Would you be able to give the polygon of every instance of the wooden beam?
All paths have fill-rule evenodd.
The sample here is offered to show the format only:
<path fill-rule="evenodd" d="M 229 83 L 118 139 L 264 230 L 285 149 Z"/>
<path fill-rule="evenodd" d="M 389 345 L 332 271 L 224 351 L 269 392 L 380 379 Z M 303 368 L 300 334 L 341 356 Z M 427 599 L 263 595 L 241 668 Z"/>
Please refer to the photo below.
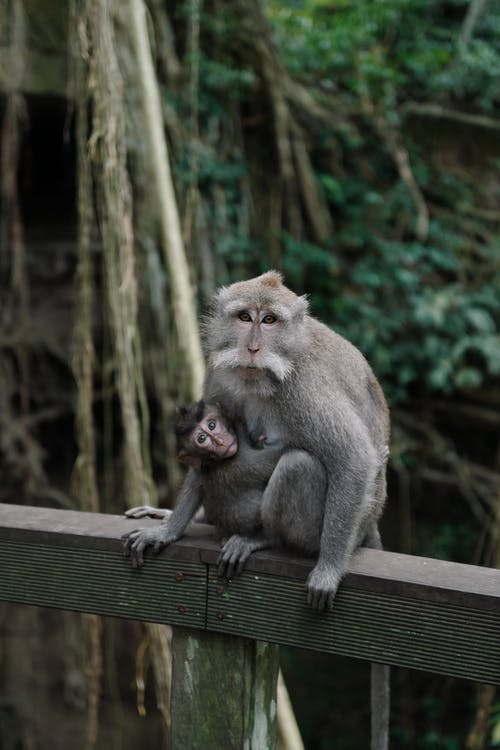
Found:
<path fill-rule="evenodd" d="M 172 748 L 202 750 L 209 748 L 231 750 L 271 750 L 276 746 L 277 682 L 279 663 L 279 646 L 244 638 L 175 627 L 172 645 L 173 666 L 171 714 L 172 718 Z"/>
<path fill-rule="evenodd" d="M 144 567 L 135 571 L 122 555 L 120 536 L 137 526 L 155 525 L 158 521 L 133 521 L 117 516 L 0 504 L 0 600 L 11 601 L 158 622 L 334 653 L 500 685 L 500 570 L 365 549 L 357 551 L 339 590 L 332 613 L 318 613 L 307 607 L 304 584 L 314 562 L 277 551 L 260 552 L 252 556 L 243 575 L 226 582 L 217 578 L 215 569 L 220 547 L 210 527 L 193 524 L 187 536 L 155 557 L 147 557 Z"/>

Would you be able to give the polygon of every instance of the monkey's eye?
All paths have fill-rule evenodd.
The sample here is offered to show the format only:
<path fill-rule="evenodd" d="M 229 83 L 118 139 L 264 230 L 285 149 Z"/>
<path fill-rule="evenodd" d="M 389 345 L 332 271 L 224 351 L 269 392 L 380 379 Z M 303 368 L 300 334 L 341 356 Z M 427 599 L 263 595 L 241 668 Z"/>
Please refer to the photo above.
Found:
<path fill-rule="evenodd" d="M 216 425 L 216 421 L 214 420 L 209 420 L 207 424 L 209 430 L 213 431 L 215 429 Z"/>
<path fill-rule="evenodd" d="M 205 443 L 207 439 L 207 435 L 205 433 L 201 433 L 196 437 L 197 443 L 201 444 Z"/>
<path fill-rule="evenodd" d="M 277 319 L 275 315 L 270 314 L 267 314 L 262 318 L 262 322 L 269 325 L 275 323 Z"/>
<path fill-rule="evenodd" d="M 238 314 L 238 317 L 241 321 L 246 322 L 251 322 L 251 317 L 249 313 L 244 311 L 243 311 Z"/>

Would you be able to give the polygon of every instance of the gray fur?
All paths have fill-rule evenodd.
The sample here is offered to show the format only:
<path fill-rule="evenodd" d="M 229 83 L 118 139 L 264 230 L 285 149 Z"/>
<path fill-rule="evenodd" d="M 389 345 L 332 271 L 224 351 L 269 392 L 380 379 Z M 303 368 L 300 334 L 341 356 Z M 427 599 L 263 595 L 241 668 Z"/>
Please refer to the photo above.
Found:
<path fill-rule="evenodd" d="M 248 432 L 240 421 L 234 424 L 238 440 L 238 452 L 233 458 L 216 462 L 203 468 L 200 473 L 201 489 L 201 497 L 208 522 L 216 526 L 225 536 L 239 533 L 247 535 L 260 531 L 262 525 L 260 512 L 263 493 L 281 452 L 281 447 L 265 447 L 261 450 L 253 446 L 248 437 Z"/>
<path fill-rule="evenodd" d="M 318 608 L 329 607 L 354 548 L 378 535 L 377 525 L 385 500 L 385 469 L 389 431 L 389 416 L 383 393 L 366 360 L 354 346 L 308 314 L 306 301 L 282 285 L 280 276 L 272 271 L 254 279 L 221 289 L 205 325 L 209 365 L 203 399 L 219 403 L 228 419 L 239 428 L 240 448 L 236 457 L 208 469 L 202 479 L 189 471 L 174 512 L 157 531 L 132 532 L 125 545 L 136 564 L 147 546 L 157 549 L 179 537 L 202 500 L 209 518 L 225 532 L 247 534 L 260 529 L 259 511 L 261 500 L 263 532 L 301 551 L 318 554 L 318 561 L 308 580 L 309 603 Z M 324 480 L 327 488 L 315 498 L 320 507 L 313 521 L 305 503 L 295 502 L 296 522 L 288 540 L 286 528 L 276 529 L 287 510 L 285 498 L 294 497 L 295 473 L 285 455 L 296 450 L 320 464 L 324 471 L 315 492 Z M 273 310 L 281 324 L 262 343 L 257 377 L 242 373 L 242 335 L 234 321 L 238 310 L 255 308 Z M 254 451 L 245 438 L 256 422 L 265 425 L 266 445 L 256 461 Z M 195 501 L 187 488 L 195 488 L 198 496 Z M 304 475 L 312 482 L 319 472 Z"/>
<path fill-rule="evenodd" d="M 268 429 L 275 432 L 283 453 L 293 450 L 303 451 L 321 462 L 326 473 L 326 493 L 316 499 L 323 505 L 322 523 L 317 546 L 311 551 L 310 540 L 312 532 L 309 512 L 299 509 L 295 525 L 293 546 L 297 549 L 318 554 L 318 562 L 308 581 L 309 602 L 319 608 L 331 607 L 333 597 L 353 551 L 368 536 L 373 535 L 385 501 L 385 467 L 389 434 L 388 412 L 381 389 L 366 361 L 356 348 L 318 321 L 307 315 L 295 320 L 291 329 L 286 323 L 273 343 L 277 351 L 293 361 L 293 368 L 283 381 L 272 375 L 245 381 L 237 368 L 210 368 L 205 386 L 206 400 L 219 402 L 232 422 L 261 418 Z M 281 497 L 292 496 L 296 476 L 285 468 L 288 464 L 280 460 L 272 477 L 273 492 Z M 221 327 L 225 332 L 224 347 L 235 347 L 236 341 L 228 340 L 230 326 L 223 309 L 217 307 L 207 328 L 209 342 L 214 328 Z M 275 529 L 264 523 L 264 530 L 272 536 Z"/>
<path fill-rule="evenodd" d="M 173 511 L 160 511 L 149 506 L 142 506 L 126 511 L 128 518 L 154 517 L 163 519 L 164 523 L 154 529 L 146 528 L 134 530 L 124 537 L 125 553 L 130 556 L 135 567 L 141 566 L 144 561 L 144 553 L 149 546 L 155 552 L 179 538 L 202 503 L 204 512 L 203 520 L 216 526 L 222 535 L 230 537 L 228 549 L 234 553 L 238 545 L 238 535 L 256 536 L 255 542 L 240 545 L 241 553 L 234 568 L 242 569 L 243 564 L 242 557 L 246 560 L 250 552 L 279 543 L 277 539 L 264 539 L 262 535 L 261 505 L 265 488 L 282 453 L 282 444 L 266 440 L 260 443 L 259 436 L 263 426 L 263 420 L 255 419 L 249 432 L 241 421 L 233 425 L 238 441 L 238 452 L 234 457 L 224 460 L 203 462 L 200 470 L 189 468 L 175 507 Z M 225 563 L 226 544 L 221 553 L 221 572 L 228 575 L 233 572 L 233 567 Z M 181 444 L 188 451 L 188 440 Z"/>
<path fill-rule="evenodd" d="M 306 300 L 285 287 L 274 271 L 220 290 L 205 325 L 208 365 L 203 399 L 220 404 L 223 412 L 247 436 L 254 422 L 261 420 L 266 432 L 266 447 L 256 455 L 271 463 L 269 477 L 245 463 L 240 453 L 217 467 L 211 481 L 189 472 L 173 515 L 155 530 L 133 532 L 125 544 L 135 563 L 141 564 L 144 549 L 151 545 L 155 551 L 180 535 L 202 500 L 209 519 L 231 536 L 221 554 L 221 570 L 229 575 L 240 570 L 251 551 L 279 542 L 318 558 L 307 582 L 308 602 L 317 609 L 331 608 L 338 585 L 356 548 L 364 542 L 373 547 L 381 547 L 378 524 L 386 496 L 385 472 L 389 438 L 389 414 L 382 391 L 365 358 L 353 345 L 308 314 Z M 372 750 L 386 750 L 388 743 L 389 686 L 387 666 L 372 665 Z M 263 325 L 262 311 L 274 313 L 278 320 L 274 326 Z M 251 325 L 238 316 L 240 311 L 252 311 Z M 241 466 L 241 473 L 232 474 L 229 465 Z"/>

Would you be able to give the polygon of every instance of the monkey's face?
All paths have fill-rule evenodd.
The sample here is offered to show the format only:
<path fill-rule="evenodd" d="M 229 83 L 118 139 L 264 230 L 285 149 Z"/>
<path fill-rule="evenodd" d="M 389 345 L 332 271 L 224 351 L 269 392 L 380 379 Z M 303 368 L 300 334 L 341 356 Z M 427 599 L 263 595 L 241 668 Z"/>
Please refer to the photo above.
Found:
<path fill-rule="evenodd" d="M 200 458 L 202 461 L 207 460 L 221 460 L 229 458 L 235 455 L 238 449 L 238 442 L 235 434 L 218 412 L 214 410 L 208 413 L 197 423 L 192 432 L 186 440 L 184 453 Z"/>
<path fill-rule="evenodd" d="M 305 298 L 299 297 L 275 280 L 272 284 L 260 282 L 261 278 L 238 283 L 224 289 L 219 293 L 215 313 L 211 316 L 207 331 L 211 348 L 209 352 L 210 365 L 215 369 L 231 370 L 246 382 L 266 379 L 269 374 L 281 382 L 289 375 L 303 348 L 303 334 L 307 305 Z"/>
<path fill-rule="evenodd" d="M 266 370 L 270 370 L 279 380 L 283 380 L 291 369 L 292 364 L 282 344 L 283 330 L 286 326 L 285 322 L 271 306 L 253 306 L 249 305 L 233 315 L 232 323 L 235 345 L 232 350 L 232 354 L 243 377 L 250 379 L 259 377 Z"/>

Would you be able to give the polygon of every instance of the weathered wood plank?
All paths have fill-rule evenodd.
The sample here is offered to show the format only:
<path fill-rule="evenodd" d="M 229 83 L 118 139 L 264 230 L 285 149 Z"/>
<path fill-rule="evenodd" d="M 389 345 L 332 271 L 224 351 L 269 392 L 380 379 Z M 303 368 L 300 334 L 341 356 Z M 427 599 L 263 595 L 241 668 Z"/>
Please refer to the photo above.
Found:
<path fill-rule="evenodd" d="M 154 526 L 158 524 L 158 520 L 144 519 L 128 519 L 124 517 L 110 514 L 85 512 L 0 503 L 0 539 L 16 539 L 26 543 L 33 541 L 48 543 L 52 546 L 70 546 L 74 548 L 83 547 L 87 549 L 102 549 L 117 552 L 121 552 L 121 537 L 126 533 L 138 527 Z M 201 550 L 207 552 L 211 550 L 217 551 L 218 545 L 211 535 L 213 528 L 202 523 L 190 526 L 189 535 L 168 549 L 161 555 L 173 559 L 188 559 L 200 561 Z M 203 545 L 198 544 L 199 537 L 204 539 Z"/>
<path fill-rule="evenodd" d="M 397 596 L 408 596 L 416 600 L 422 599 L 465 606 L 471 606 L 496 612 L 500 611 L 500 570 L 384 551 L 361 548 L 356 552 L 350 564 L 348 573 L 343 580 L 342 587 L 362 591 L 376 591 Z M 276 550 L 269 550 L 251 555 L 245 569 L 256 574 L 265 573 L 289 579 L 305 582 L 313 566 L 313 561 Z M 216 566 L 219 549 L 211 548 L 201 552 L 201 559 L 209 565 Z"/>
<path fill-rule="evenodd" d="M 215 566 L 220 546 L 207 526 L 192 526 L 187 537 L 153 558 L 148 556 L 144 568 L 134 571 L 121 554 L 121 536 L 131 528 L 159 523 L 155 521 L 133 521 L 117 516 L 0 504 L 0 599 L 168 623 L 346 655 L 492 683 L 500 685 L 500 570 L 465 565 L 372 550 L 359 550 L 339 590 L 333 613 L 321 614 L 307 608 L 304 584 L 313 562 L 278 551 L 260 552 L 250 558 L 245 573 L 227 583 L 217 579 Z"/>
<path fill-rule="evenodd" d="M 386 664 L 402 666 L 500 685 L 500 609 L 472 607 L 467 604 L 453 603 L 453 596 L 446 601 L 436 599 L 435 587 L 419 587 L 418 597 L 398 592 L 392 594 L 377 586 L 376 578 L 372 589 L 355 587 L 356 577 L 353 573 L 340 587 L 332 613 L 316 613 L 307 606 L 303 582 L 250 570 L 222 585 L 212 567 L 209 577 L 209 588 L 207 628 L 224 633 L 230 633 L 323 652 L 340 654 Z"/>
<path fill-rule="evenodd" d="M 0 504 L 0 600 L 80 611 L 148 621 L 204 628 L 206 615 L 206 566 L 199 560 L 199 550 L 189 541 L 171 548 L 166 554 L 149 559 L 147 567 L 135 571 L 121 553 L 121 535 L 135 526 L 125 519 L 115 516 Z"/>

